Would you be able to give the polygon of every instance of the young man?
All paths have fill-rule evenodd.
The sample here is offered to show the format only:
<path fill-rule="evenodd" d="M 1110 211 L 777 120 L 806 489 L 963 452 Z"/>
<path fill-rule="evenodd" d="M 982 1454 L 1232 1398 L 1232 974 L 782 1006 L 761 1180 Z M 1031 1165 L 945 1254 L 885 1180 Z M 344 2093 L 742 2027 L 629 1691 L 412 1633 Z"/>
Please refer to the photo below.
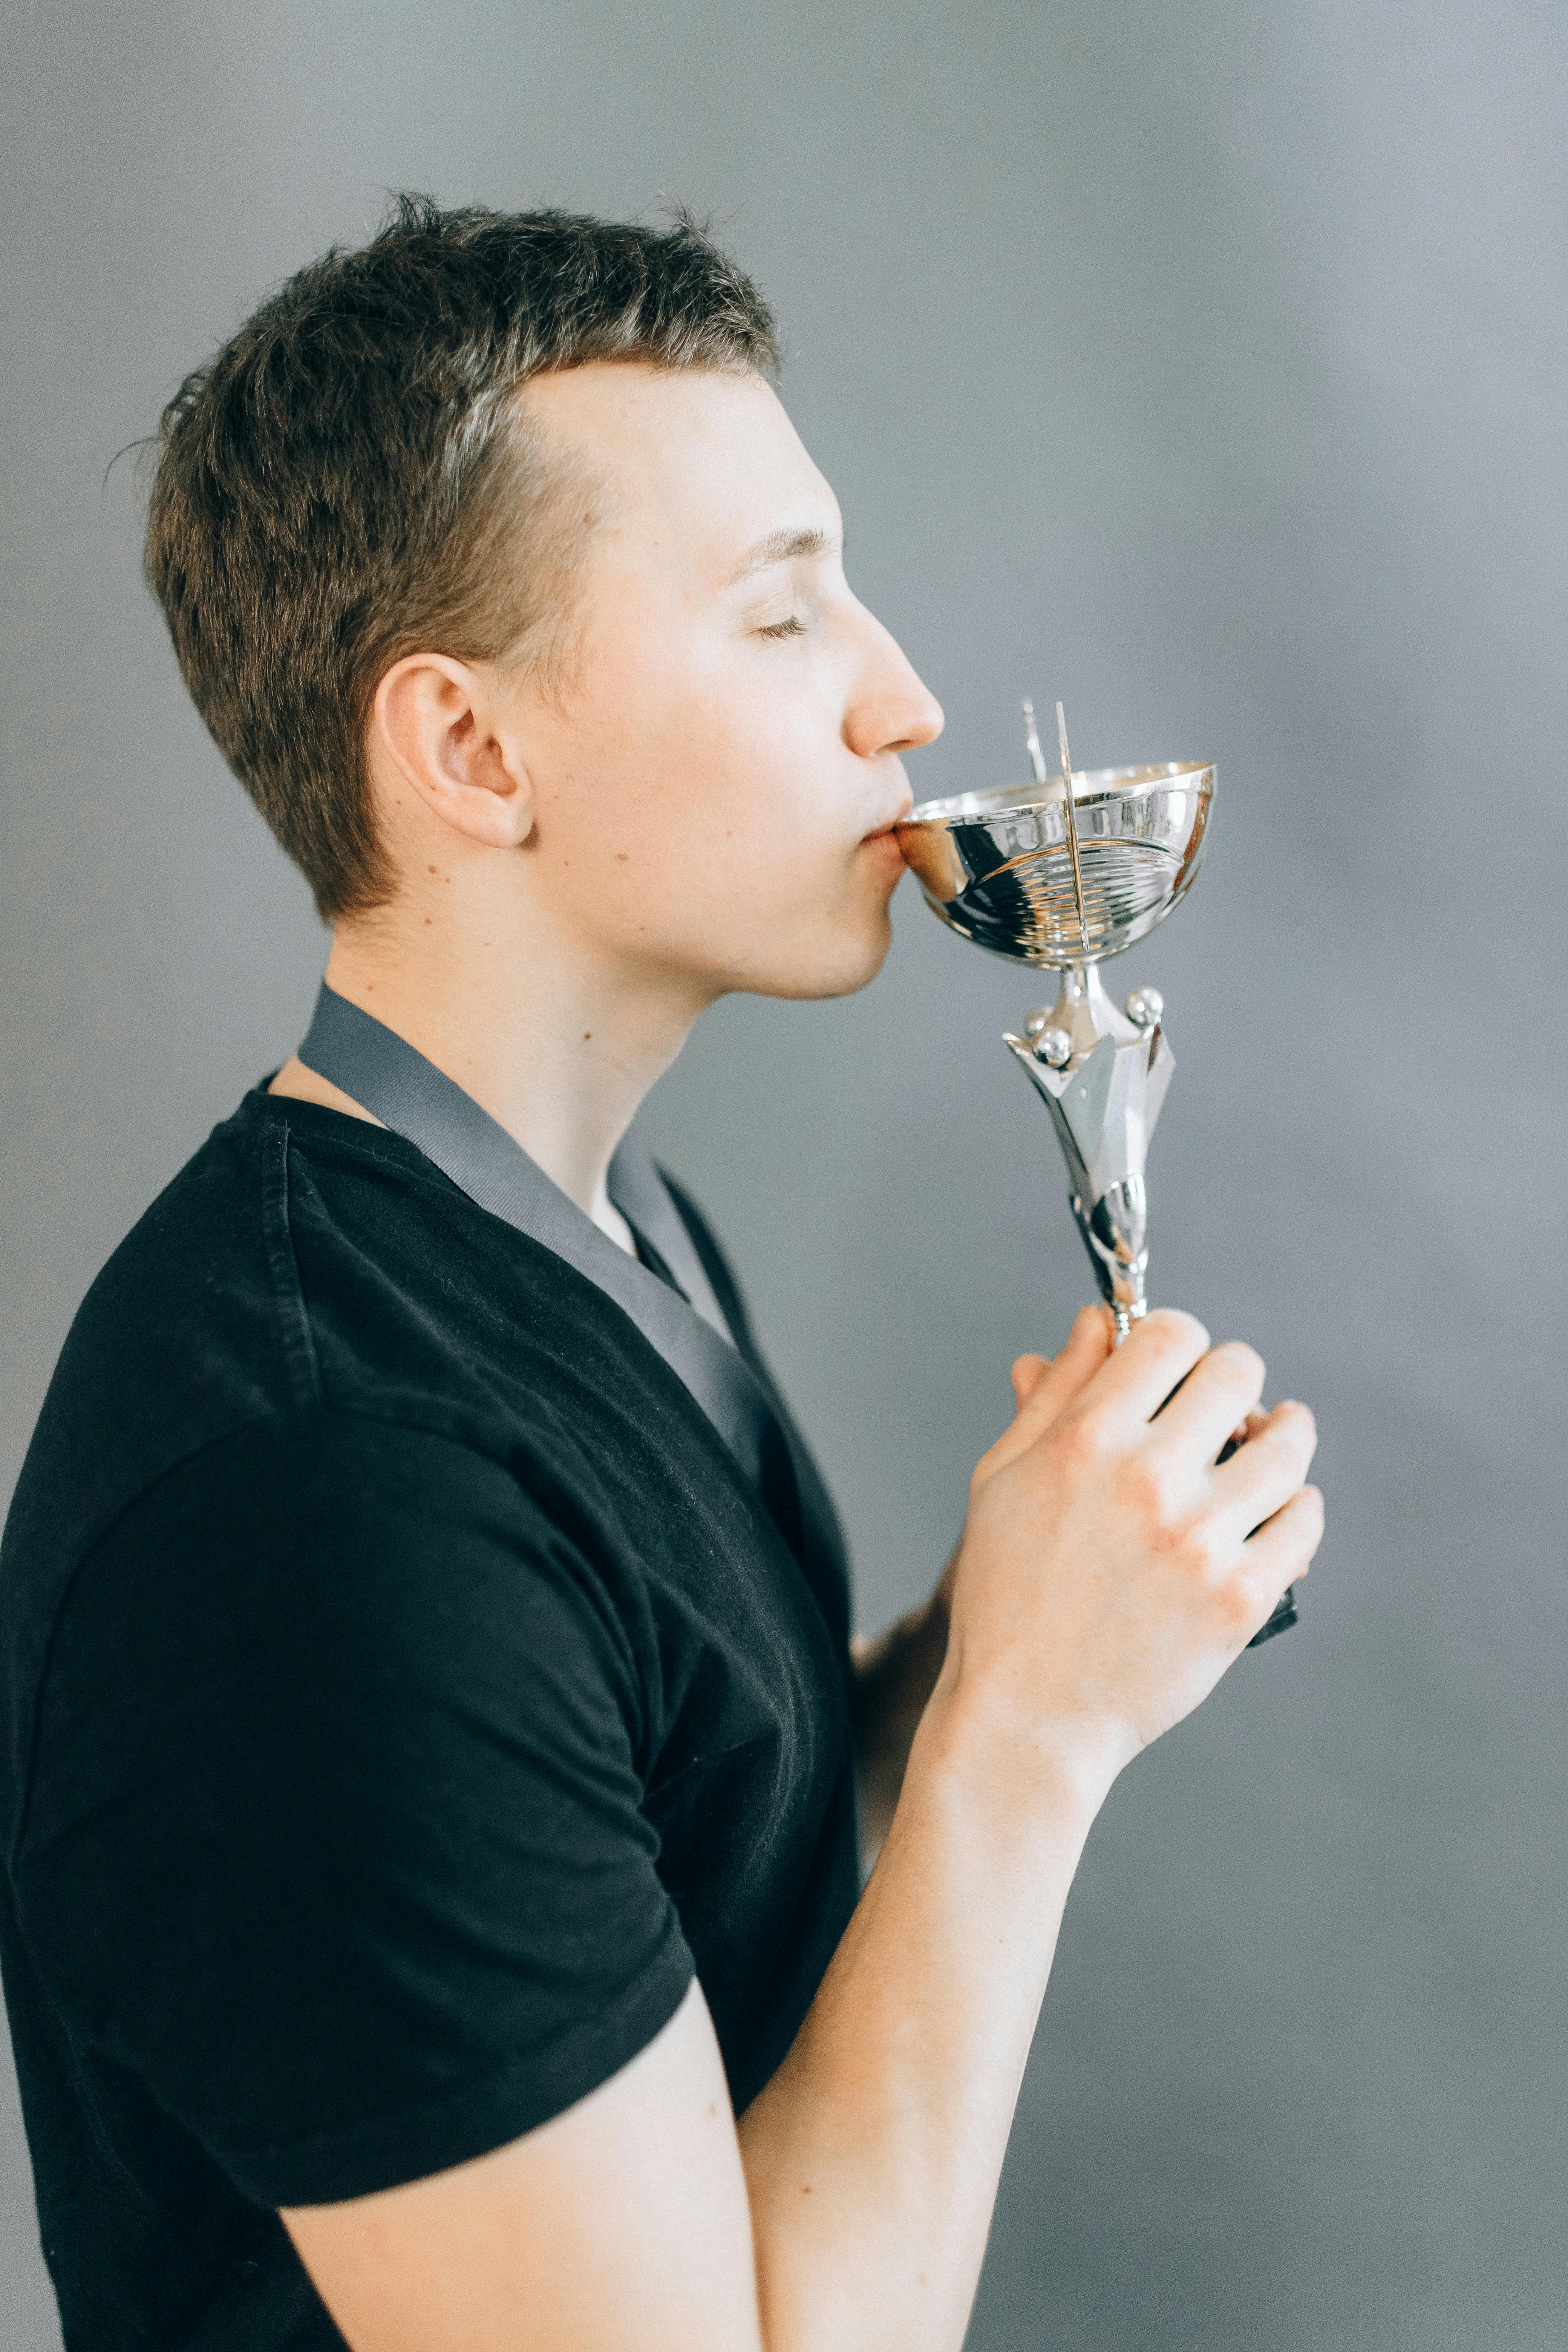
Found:
<path fill-rule="evenodd" d="M 811 998 L 863 986 L 883 961 L 908 790 L 899 755 L 940 728 L 935 702 L 844 581 L 838 510 L 770 387 L 772 322 L 752 287 L 699 235 L 404 205 L 369 247 L 305 270 L 184 386 L 164 419 L 147 557 L 189 688 L 221 748 L 307 876 L 334 934 L 320 1011 L 300 1052 L 212 1136 L 104 1269 L 68 1339 L 15 1502 L 4 1559 L 5 1979 L 47 2253 L 72 2349 L 354 2347 L 354 2352 L 937 2352 L 963 2335 L 1015 2097 L 1073 1868 L 1098 1806 L 1129 1759 L 1202 1699 L 1310 1559 L 1321 1528 L 1306 1409 L 1259 1410 L 1262 1364 L 1177 1313 L 1152 1314 L 1119 1352 L 1087 1309 L 1058 1358 L 1015 1364 L 1016 1418 L 975 1469 L 963 1542 L 931 1603 L 853 1668 L 843 1558 L 828 1502 L 755 1349 L 729 1270 L 696 1209 L 626 1139 L 638 1104 L 707 1005 L 731 989 Z M 857 1742 L 893 1812 L 870 1882 L 858 1892 L 852 1776 Z"/>

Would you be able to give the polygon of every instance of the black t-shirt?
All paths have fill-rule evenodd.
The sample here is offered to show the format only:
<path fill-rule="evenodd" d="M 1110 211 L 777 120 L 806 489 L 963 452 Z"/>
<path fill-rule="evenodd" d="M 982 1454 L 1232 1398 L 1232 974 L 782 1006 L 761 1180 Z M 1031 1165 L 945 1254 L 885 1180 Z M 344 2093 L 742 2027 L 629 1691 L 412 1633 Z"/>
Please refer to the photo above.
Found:
<path fill-rule="evenodd" d="M 793 1430 L 760 1495 L 674 1373 L 616 1305 L 553 1254 L 478 1207 L 404 1139 L 318 1107 L 252 1093 L 153 1205 L 98 1279 L 68 1338 L 16 1496 L 1 1561 L 0 1950 L 47 2256 L 70 2345 L 83 2352 L 304 2352 L 340 2342 L 271 2208 L 362 2195 L 499 2147 L 584 2095 L 636 2054 L 673 2014 L 695 1970 L 712 2012 L 738 2111 L 765 2082 L 790 2044 L 857 1897 L 847 1580 L 833 1513 Z M 731 1280 L 696 1211 L 675 1197 L 748 1359 L 756 1359 Z"/>

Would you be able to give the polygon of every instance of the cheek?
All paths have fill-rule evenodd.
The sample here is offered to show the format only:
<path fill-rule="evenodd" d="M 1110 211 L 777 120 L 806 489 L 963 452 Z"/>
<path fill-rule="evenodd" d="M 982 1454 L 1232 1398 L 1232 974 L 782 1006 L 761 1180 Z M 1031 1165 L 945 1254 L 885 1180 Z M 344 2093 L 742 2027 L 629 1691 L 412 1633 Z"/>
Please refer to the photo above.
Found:
<path fill-rule="evenodd" d="M 787 855 L 810 856 L 832 843 L 842 850 L 846 811 L 836 803 L 837 765 L 846 754 L 809 690 L 791 697 L 742 673 L 740 677 L 691 680 L 687 692 L 651 698 L 608 779 L 597 823 L 636 837 L 638 856 L 714 880 L 726 875 L 749 891 L 764 882 L 767 870 Z"/>
<path fill-rule="evenodd" d="M 696 724 L 673 734 L 653 728 L 633 749 L 592 762 L 577 761 L 541 815 L 541 845 L 552 851 L 553 883 L 595 928 L 670 941 L 728 938 L 734 929 L 768 922 L 792 840 L 805 830 L 785 804 L 786 797 L 729 732 Z"/>
<path fill-rule="evenodd" d="M 855 836 L 858 780 L 838 725 L 843 702 L 837 680 L 783 653 L 776 664 L 731 642 L 706 644 L 674 626 L 653 628 L 644 625 L 606 636 L 561 741 L 555 789 L 541 798 L 541 841 L 572 867 L 565 884 L 574 898 L 593 893 L 604 919 L 661 930 L 698 928 L 715 940 L 796 926 L 868 895 L 884 898 L 891 881 Z"/>

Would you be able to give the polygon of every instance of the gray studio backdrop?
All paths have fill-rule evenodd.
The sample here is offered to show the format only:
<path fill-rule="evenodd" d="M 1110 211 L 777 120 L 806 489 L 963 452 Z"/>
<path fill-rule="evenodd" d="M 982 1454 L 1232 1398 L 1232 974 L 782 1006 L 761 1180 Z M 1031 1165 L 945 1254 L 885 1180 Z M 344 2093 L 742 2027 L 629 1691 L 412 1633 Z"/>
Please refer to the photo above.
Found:
<path fill-rule="evenodd" d="M 1222 785 L 1209 865 L 1183 912 L 1122 969 L 1164 989 L 1179 1070 L 1153 1153 L 1156 1294 L 1263 1348 L 1273 1388 L 1317 1406 L 1331 1528 L 1297 1633 L 1242 1663 L 1209 1706 L 1127 1775 L 1089 1844 L 1024 2095 L 971 2342 L 986 2352 L 1531 2352 L 1564 2341 L 1564 1635 L 1562 1329 L 1565 208 L 1568 24 L 1557 0 L 802 0 L 77 6 L 8 0 L 0 76 L 5 398 L 1 1487 L 7 1493 L 69 1315 L 102 1258 L 210 1126 L 300 1034 L 324 953 L 306 896 L 202 735 L 139 582 L 132 478 L 107 463 L 261 290 L 331 240 L 361 236 L 388 187 L 640 212 L 675 196 L 708 208 L 777 301 L 791 353 L 784 397 L 847 507 L 853 575 L 947 705 L 947 736 L 917 763 L 928 793 L 1019 773 L 1016 697 L 1065 698 L 1082 764 L 1213 755 Z M 946 1556 L 973 1459 L 1001 1424 L 1011 1355 L 1058 1342 L 1087 1285 L 1048 1125 L 996 1040 L 1039 991 L 946 936 L 905 889 L 889 971 L 854 1003 L 721 1007 L 648 1110 L 655 1141 L 711 1207 L 851 1523 L 863 1624 L 912 1601 Z M 0 2340 L 21 2352 L 57 2343 L 9 2085 L 0 2125 Z"/>

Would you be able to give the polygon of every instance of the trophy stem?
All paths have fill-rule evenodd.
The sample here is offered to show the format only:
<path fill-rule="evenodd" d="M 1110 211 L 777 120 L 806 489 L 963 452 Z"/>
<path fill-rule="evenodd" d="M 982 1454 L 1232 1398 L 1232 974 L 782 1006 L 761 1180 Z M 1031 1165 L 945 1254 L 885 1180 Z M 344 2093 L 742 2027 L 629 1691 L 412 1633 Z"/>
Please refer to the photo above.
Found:
<path fill-rule="evenodd" d="M 1155 991 L 1134 991 L 1126 1013 L 1112 1006 L 1092 959 L 1063 967 L 1056 1004 L 1030 1012 L 1022 1038 L 1009 1034 L 1005 1041 L 1047 1106 L 1066 1162 L 1070 1205 L 1120 1342 L 1146 1311 L 1147 1200 L 1143 1173 L 1145 1152 L 1173 1065 Z"/>

